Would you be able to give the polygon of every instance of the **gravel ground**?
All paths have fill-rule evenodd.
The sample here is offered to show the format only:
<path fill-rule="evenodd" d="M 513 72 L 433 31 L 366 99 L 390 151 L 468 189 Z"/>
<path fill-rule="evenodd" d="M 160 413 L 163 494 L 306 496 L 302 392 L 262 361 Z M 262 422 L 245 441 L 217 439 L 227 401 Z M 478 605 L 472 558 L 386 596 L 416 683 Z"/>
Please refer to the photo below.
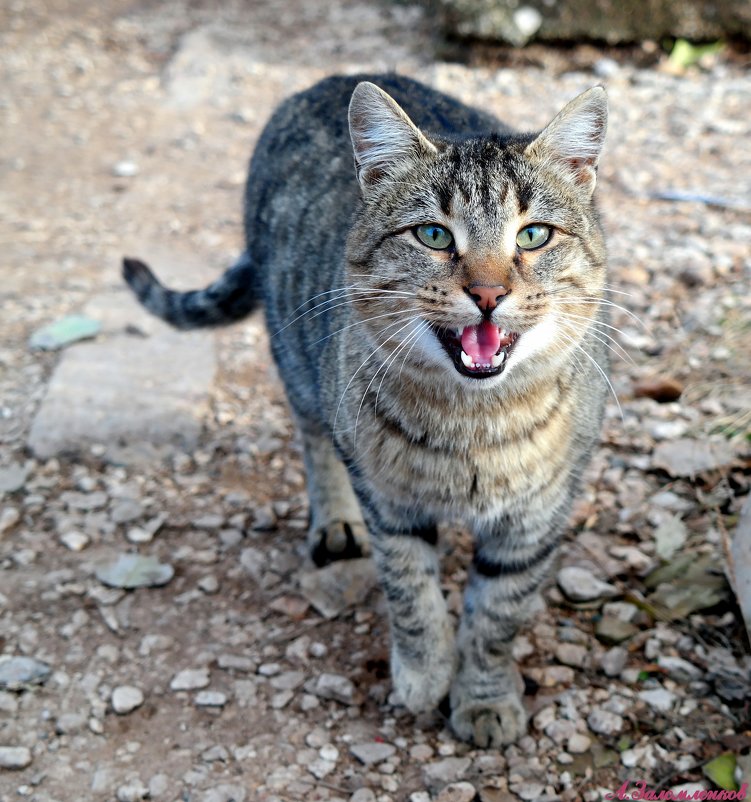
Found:
<path fill-rule="evenodd" d="M 630 52 L 531 49 L 519 55 L 450 47 L 451 63 L 423 11 L 411 5 L 375 6 L 357 2 L 221 4 L 173 2 L 139 6 L 119 0 L 93 4 L 10 1 L 0 11 L 2 85 L 0 357 L 0 801 L 77 802 L 81 800 L 443 802 L 598 799 L 630 778 L 662 788 L 713 788 L 702 765 L 723 752 L 735 756 L 737 779 L 751 780 L 751 657 L 740 613 L 724 578 L 725 549 L 751 482 L 748 432 L 751 415 L 751 76 L 742 54 L 715 57 L 676 75 L 652 47 Z M 527 129 L 542 126 L 566 99 L 599 81 L 608 89 L 613 114 L 599 190 L 612 264 L 614 370 L 603 440 L 572 519 L 558 578 L 545 593 L 546 604 L 517 642 L 532 720 L 529 735 L 503 752 L 475 750 L 453 738 L 440 713 L 414 718 L 391 699 L 383 604 L 368 561 L 315 571 L 306 563 L 303 546 L 307 509 L 299 451 L 259 318 L 213 335 L 218 363 L 196 444 L 139 460 L 106 458 L 109 443 L 87 443 L 78 454 L 40 458 L 28 449 L 28 434 L 60 354 L 29 350 L 28 337 L 39 327 L 114 291 L 121 254 L 201 261 L 206 282 L 241 249 L 240 210 L 246 157 L 278 100 L 332 72 L 391 68 L 407 72 Z M 470 549 L 466 533 L 445 529 L 444 592 L 457 612 Z M 123 554 L 155 559 L 126 571 L 138 588 L 104 570 Z"/>

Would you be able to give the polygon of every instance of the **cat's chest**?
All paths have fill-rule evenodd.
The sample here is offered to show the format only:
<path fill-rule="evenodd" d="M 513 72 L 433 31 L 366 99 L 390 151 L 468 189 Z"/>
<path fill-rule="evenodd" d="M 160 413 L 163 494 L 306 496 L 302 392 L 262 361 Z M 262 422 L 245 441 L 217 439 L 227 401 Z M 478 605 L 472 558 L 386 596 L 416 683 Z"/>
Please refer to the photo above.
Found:
<path fill-rule="evenodd" d="M 418 410 L 420 414 L 397 408 L 384 408 L 363 427 L 363 448 L 357 448 L 364 472 L 379 494 L 407 503 L 411 500 L 434 509 L 437 514 L 485 514 L 529 496 L 553 481 L 566 469 L 572 432 L 569 400 L 556 389 L 551 389 L 546 399 L 539 399 L 536 407 L 525 404 L 480 412 L 454 409 Z"/>

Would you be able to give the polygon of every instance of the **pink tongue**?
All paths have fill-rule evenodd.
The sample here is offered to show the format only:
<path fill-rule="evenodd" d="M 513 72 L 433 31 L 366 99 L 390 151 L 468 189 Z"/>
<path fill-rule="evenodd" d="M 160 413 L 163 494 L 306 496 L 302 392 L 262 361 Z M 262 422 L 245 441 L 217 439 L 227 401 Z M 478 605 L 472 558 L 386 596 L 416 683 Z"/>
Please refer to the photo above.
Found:
<path fill-rule="evenodd" d="M 461 338 L 462 349 L 475 363 L 486 364 L 490 363 L 491 357 L 496 354 L 500 347 L 501 339 L 499 328 L 486 319 L 480 325 L 464 327 Z"/>

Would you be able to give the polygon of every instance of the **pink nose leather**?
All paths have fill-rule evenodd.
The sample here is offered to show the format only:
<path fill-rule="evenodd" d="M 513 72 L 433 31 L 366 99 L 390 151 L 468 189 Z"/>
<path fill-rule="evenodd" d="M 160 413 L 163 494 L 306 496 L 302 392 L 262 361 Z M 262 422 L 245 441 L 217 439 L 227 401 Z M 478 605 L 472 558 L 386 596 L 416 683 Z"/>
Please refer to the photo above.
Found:
<path fill-rule="evenodd" d="M 481 310 L 494 309 L 502 297 L 510 291 L 501 285 L 495 286 L 473 285 L 465 289 Z"/>

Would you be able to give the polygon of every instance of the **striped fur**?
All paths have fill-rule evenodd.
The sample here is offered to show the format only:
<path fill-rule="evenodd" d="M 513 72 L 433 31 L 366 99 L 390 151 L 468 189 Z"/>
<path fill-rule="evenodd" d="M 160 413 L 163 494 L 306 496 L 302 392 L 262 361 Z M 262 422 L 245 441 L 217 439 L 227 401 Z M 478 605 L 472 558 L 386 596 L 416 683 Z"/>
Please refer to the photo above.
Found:
<path fill-rule="evenodd" d="M 283 103 L 262 134 L 251 163 L 245 205 L 246 256 L 206 291 L 179 295 L 163 288 L 143 264 L 126 262 L 126 278 L 147 308 L 178 326 L 207 325 L 238 319 L 259 300 L 265 309 L 272 350 L 304 438 L 311 505 L 311 551 L 317 563 L 372 550 L 391 613 L 393 683 L 406 705 L 415 711 L 431 708 L 449 693 L 452 725 L 460 736 L 486 747 L 515 741 L 527 726 L 510 644 L 550 570 L 574 494 L 599 432 L 607 370 L 604 242 L 591 196 L 607 118 L 603 91 L 596 88 L 574 99 L 539 136 L 514 134 L 495 119 L 413 81 L 390 75 L 330 78 Z M 475 534 L 475 552 L 460 629 L 454 636 L 440 589 L 435 544 L 437 522 L 462 520 Z M 442 331 L 480 325 L 485 316 L 495 326 L 520 334 L 500 374 L 478 379 L 461 374 L 441 343 Z M 416 239 L 415 226 L 436 222 L 454 234 L 454 251 L 431 250 Z M 533 222 L 553 226 L 551 243 L 533 252 L 516 247 L 517 232 Z M 493 312 L 478 309 L 469 290 L 477 284 L 507 288 Z"/>

